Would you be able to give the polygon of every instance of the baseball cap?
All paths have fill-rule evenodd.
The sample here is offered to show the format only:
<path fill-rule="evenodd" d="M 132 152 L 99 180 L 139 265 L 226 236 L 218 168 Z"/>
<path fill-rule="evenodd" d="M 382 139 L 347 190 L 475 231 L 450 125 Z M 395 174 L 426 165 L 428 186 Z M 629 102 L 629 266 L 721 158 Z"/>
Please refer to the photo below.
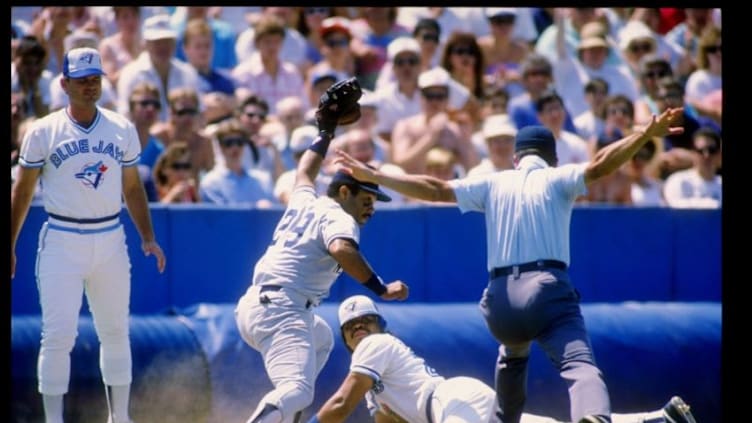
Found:
<path fill-rule="evenodd" d="M 319 131 L 314 125 L 304 125 L 293 130 L 290 139 L 290 149 L 295 154 L 304 152 L 312 143 L 318 135 Z"/>
<path fill-rule="evenodd" d="M 530 125 L 524 127 L 517 132 L 515 143 L 515 152 L 518 152 L 522 150 L 534 148 L 544 152 L 555 152 L 555 139 L 551 131 L 545 127 L 540 125 Z"/>
<path fill-rule="evenodd" d="M 656 45 L 655 36 L 649 27 L 641 21 L 633 20 L 629 20 L 619 32 L 619 48 L 622 50 L 627 50 L 634 41 L 644 40 L 652 44 L 654 50 Z"/>
<path fill-rule="evenodd" d="M 350 24 L 350 20 L 346 18 L 338 16 L 334 16 L 325 19 L 321 22 L 321 26 L 319 30 L 320 36 L 323 37 L 334 31 L 340 31 L 346 33 L 348 37 L 351 37 Z"/>
<path fill-rule="evenodd" d="M 100 41 L 99 37 L 96 33 L 79 28 L 75 30 L 64 38 L 64 45 L 66 52 L 75 48 L 86 47 L 97 48 Z"/>
<path fill-rule="evenodd" d="M 378 185 L 374 183 L 360 181 L 341 170 L 339 170 L 333 175 L 330 185 L 339 184 L 339 185 L 348 184 L 352 184 L 356 185 L 361 189 L 371 193 L 375 194 L 378 201 L 389 202 L 392 200 L 390 196 L 380 190 Z"/>
<path fill-rule="evenodd" d="M 94 75 L 105 75 L 102 69 L 100 53 L 95 49 L 87 46 L 82 48 L 76 48 L 69 51 L 65 54 L 63 62 L 63 76 L 67 78 L 82 78 Z"/>
<path fill-rule="evenodd" d="M 516 16 L 517 12 L 516 8 L 512 7 L 501 7 L 497 8 L 486 8 L 485 13 L 487 18 L 491 18 L 496 16 L 507 15 L 511 15 Z"/>
<path fill-rule="evenodd" d="M 367 315 L 377 315 L 382 323 L 382 328 L 386 326 L 386 323 L 379 311 L 376 305 L 369 297 L 362 295 L 355 295 L 344 300 L 341 304 L 338 310 L 338 318 L 340 326 L 341 327 L 350 321 L 359 317 Z"/>
<path fill-rule="evenodd" d="M 608 28 L 603 23 L 596 21 L 585 23 L 580 31 L 581 40 L 578 46 L 578 50 L 586 49 L 596 47 L 602 47 L 609 48 L 610 46 L 606 39 L 608 35 Z"/>
<path fill-rule="evenodd" d="M 482 129 L 483 137 L 487 139 L 499 136 L 506 135 L 514 137 L 518 132 L 515 126 L 511 121 L 508 115 L 504 114 L 496 114 L 487 117 L 484 122 Z"/>
<path fill-rule="evenodd" d="M 389 61 L 393 61 L 398 54 L 405 52 L 411 52 L 419 56 L 421 52 L 419 43 L 413 38 L 409 37 L 398 37 L 389 43 L 387 50 L 387 56 Z"/>
<path fill-rule="evenodd" d="M 159 14 L 150 17 L 145 20 L 143 26 L 143 39 L 149 41 L 164 39 L 177 39 L 177 32 L 171 27 L 169 15 L 163 14 Z"/>
<path fill-rule="evenodd" d="M 446 70 L 440 67 L 436 67 L 432 69 L 421 73 L 418 79 L 418 85 L 420 89 L 435 86 L 448 86 L 449 82 L 450 76 Z"/>
<path fill-rule="evenodd" d="M 320 68 L 313 71 L 310 77 L 311 83 L 313 86 L 324 79 L 332 79 L 334 83 L 348 78 L 347 75 L 329 68 Z"/>

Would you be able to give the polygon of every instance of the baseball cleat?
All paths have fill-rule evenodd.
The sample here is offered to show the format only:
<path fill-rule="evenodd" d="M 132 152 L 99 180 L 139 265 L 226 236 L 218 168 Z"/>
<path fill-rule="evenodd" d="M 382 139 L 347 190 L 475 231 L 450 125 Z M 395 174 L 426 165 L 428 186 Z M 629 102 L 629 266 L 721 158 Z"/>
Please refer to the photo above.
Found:
<path fill-rule="evenodd" d="M 696 421 L 690 410 L 690 406 L 683 401 L 683 399 L 678 396 L 673 396 L 666 404 L 663 408 L 663 412 L 666 422 L 671 423 L 696 423 Z"/>

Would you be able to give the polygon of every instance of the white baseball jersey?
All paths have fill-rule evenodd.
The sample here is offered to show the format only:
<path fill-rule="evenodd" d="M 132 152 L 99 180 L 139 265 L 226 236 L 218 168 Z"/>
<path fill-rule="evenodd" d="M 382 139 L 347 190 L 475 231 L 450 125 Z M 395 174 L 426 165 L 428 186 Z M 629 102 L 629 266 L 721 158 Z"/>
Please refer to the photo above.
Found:
<path fill-rule="evenodd" d="M 350 239 L 359 244 L 360 228 L 354 218 L 348 214 L 333 199 L 324 196 L 317 198 L 314 188 L 310 186 L 302 186 L 295 189 L 292 194 L 286 210 L 275 229 L 272 242 L 254 268 L 253 285 L 277 285 L 294 290 L 308 297 L 316 305 L 329 294 L 331 286 L 342 271 L 339 265 L 329 253 L 328 246 L 334 240 L 340 238 Z"/>
<path fill-rule="evenodd" d="M 446 379 L 429 366 L 399 339 L 388 333 L 367 335 L 358 345 L 353 353 L 350 371 L 369 376 L 375 383 L 366 396 L 368 407 L 372 415 L 379 411 L 388 415 L 397 414 L 400 418 L 413 423 L 440 423 L 445 421 L 482 423 L 489 422 L 495 400 L 495 391 L 479 380 L 467 377 L 458 377 Z M 427 402 L 431 400 L 430 420 L 427 413 Z"/>
<path fill-rule="evenodd" d="M 25 135 L 20 152 L 19 162 L 23 167 L 42 168 L 40 177 L 44 192 L 44 204 L 46 212 L 77 219 L 97 218 L 119 214 L 122 207 L 122 166 L 137 166 L 140 155 L 140 143 L 135 127 L 126 117 L 99 107 L 93 122 L 88 128 L 81 127 L 68 113 L 66 108 L 51 113 L 35 121 Z"/>

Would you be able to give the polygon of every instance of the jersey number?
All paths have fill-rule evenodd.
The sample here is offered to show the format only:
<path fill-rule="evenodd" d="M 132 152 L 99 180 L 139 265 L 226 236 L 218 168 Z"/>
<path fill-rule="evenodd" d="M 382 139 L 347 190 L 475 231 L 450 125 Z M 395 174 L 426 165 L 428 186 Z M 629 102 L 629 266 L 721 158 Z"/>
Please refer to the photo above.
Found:
<path fill-rule="evenodd" d="M 288 209 L 282 218 L 273 236 L 271 245 L 276 245 L 280 239 L 284 239 L 283 247 L 289 247 L 297 242 L 313 218 L 315 213 L 311 212 L 301 215 L 297 209 Z"/>

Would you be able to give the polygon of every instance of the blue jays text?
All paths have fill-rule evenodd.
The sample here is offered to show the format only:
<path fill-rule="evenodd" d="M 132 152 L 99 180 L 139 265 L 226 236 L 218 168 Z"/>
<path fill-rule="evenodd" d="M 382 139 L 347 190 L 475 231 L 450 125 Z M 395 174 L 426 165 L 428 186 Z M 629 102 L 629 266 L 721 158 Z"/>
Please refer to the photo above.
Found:
<path fill-rule="evenodd" d="M 108 155 L 120 162 L 124 156 L 124 152 L 112 142 L 105 144 L 104 140 L 99 140 L 98 144 L 94 145 L 90 147 L 88 139 L 82 139 L 80 140 L 68 142 L 57 148 L 54 153 L 50 156 L 50 160 L 55 166 L 57 168 L 66 160 L 70 157 L 82 153 L 87 153 L 91 152 Z"/>

